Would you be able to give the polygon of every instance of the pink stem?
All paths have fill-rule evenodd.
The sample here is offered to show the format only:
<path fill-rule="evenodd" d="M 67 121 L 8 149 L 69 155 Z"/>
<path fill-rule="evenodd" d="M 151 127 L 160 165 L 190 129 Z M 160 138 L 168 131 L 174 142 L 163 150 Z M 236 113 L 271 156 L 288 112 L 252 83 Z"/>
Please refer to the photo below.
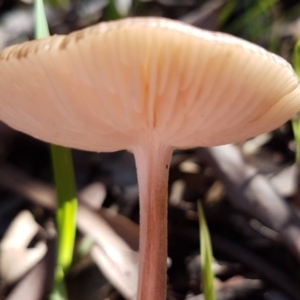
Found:
<path fill-rule="evenodd" d="M 173 150 L 171 147 L 164 146 L 154 142 L 150 142 L 134 149 L 134 153 L 136 162 L 139 186 L 140 204 L 140 246 L 139 267 L 138 300 L 166 300 L 166 295 L 167 277 L 166 273 L 167 269 L 167 191 L 168 185 L 169 167 Z"/>

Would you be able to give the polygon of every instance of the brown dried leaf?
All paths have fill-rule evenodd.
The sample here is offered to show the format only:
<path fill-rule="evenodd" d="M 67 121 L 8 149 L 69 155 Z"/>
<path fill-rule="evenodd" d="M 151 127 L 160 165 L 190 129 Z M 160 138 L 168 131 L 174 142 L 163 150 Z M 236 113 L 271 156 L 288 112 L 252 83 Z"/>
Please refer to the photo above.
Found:
<path fill-rule="evenodd" d="M 27 248 L 30 242 L 37 233 L 39 229 L 38 225 L 34 220 L 29 211 L 21 211 L 12 222 L 3 239 L 0 245 L 1 252 L 0 259 L 0 276 L 9 284 L 14 282 L 20 278 L 34 266 L 45 256 L 47 249 L 45 242 L 41 241 L 36 244 L 34 248 Z"/>
<path fill-rule="evenodd" d="M 78 228 L 84 233 L 95 241 L 97 245 L 93 247 L 91 254 L 96 263 L 101 269 L 104 274 L 108 279 L 120 292 L 126 299 L 135 299 L 137 286 L 138 268 L 138 254 L 132 250 L 126 243 L 109 225 L 106 221 L 95 213 L 83 206 L 81 206 L 78 212 Z"/>

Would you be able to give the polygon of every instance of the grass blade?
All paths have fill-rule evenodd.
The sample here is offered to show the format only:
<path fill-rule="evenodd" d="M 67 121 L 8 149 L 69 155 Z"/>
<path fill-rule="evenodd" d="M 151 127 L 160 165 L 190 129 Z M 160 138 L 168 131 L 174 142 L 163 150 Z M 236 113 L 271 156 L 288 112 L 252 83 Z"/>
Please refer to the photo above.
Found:
<path fill-rule="evenodd" d="M 300 164 L 300 115 L 299 113 L 293 118 L 292 122 L 292 126 L 294 135 L 294 137 L 296 144 L 296 162 L 299 166 Z M 299 79 L 300 77 L 300 40 L 298 40 L 294 48 L 293 55 L 293 67 Z"/>
<path fill-rule="evenodd" d="M 36 39 L 40 39 L 45 38 L 50 36 L 50 34 L 46 17 L 44 4 L 43 0 L 35 0 L 34 5 L 35 26 L 35 37 Z"/>
<path fill-rule="evenodd" d="M 50 5 L 55 8 L 67 8 L 70 4 L 70 0 L 46 0 L 46 3 Z"/>
<path fill-rule="evenodd" d="M 202 277 L 202 281 L 205 298 L 207 300 L 216 300 L 214 286 L 214 275 L 212 269 L 213 256 L 211 243 L 210 236 L 206 221 L 201 202 L 199 200 L 197 203 L 199 222 L 200 238 L 201 258 L 201 262 L 202 272 L 201 270 Z"/>
<path fill-rule="evenodd" d="M 53 166 L 56 188 L 57 191 L 58 207 L 56 214 L 58 231 L 59 233 L 58 258 L 58 264 L 65 273 L 70 266 L 72 261 L 75 236 L 77 207 L 77 201 L 73 167 L 71 149 L 59 146 L 51 145 L 52 162 Z"/>
<path fill-rule="evenodd" d="M 58 300 L 68 299 L 64 282 L 65 274 L 72 262 L 75 237 L 76 231 L 76 227 L 77 203 L 75 183 L 71 149 L 51 144 L 51 150 L 52 162 L 57 193 L 58 207 L 56 214 L 57 227 L 58 233 L 58 242 L 57 263 L 53 290 L 49 299 Z M 48 37 L 50 35 L 45 12 L 44 4 L 43 0 L 35 0 L 34 4 L 35 16 L 35 37 L 39 39 Z"/>

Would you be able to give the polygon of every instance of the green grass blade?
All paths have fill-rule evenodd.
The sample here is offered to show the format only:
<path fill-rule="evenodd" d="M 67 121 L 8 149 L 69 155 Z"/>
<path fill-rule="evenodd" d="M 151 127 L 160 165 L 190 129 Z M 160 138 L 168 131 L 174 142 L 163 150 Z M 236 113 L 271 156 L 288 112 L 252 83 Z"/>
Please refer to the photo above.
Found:
<path fill-rule="evenodd" d="M 292 125 L 294 136 L 294 137 L 296 144 L 296 162 L 299 166 L 300 164 L 300 114 L 298 113 L 294 118 L 292 121 Z M 300 40 L 298 40 L 294 48 L 293 55 L 293 67 L 299 79 L 300 77 Z"/>
<path fill-rule="evenodd" d="M 64 272 L 67 271 L 71 264 L 72 260 L 75 236 L 77 205 L 76 191 L 75 184 L 73 167 L 71 149 L 59 146 L 51 145 L 52 162 L 53 166 L 56 188 L 57 191 L 58 207 L 56 216 L 59 235 L 58 256 L 58 265 L 62 268 Z"/>
<path fill-rule="evenodd" d="M 58 234 L 58 240 L 57 263 L 55 275 L 54 286 L 50 298 L 52 300 L 63 300 L 67 299 L 66 287 L 64 282 L 65 274 L 72 262 L 75 237 L 76 233 L 76 222 L 77 206 L 76 191 L 73 166 L 71 150 L 62 146 L 51 145 L 51 150 L 52 162 L 57 193 L 58 207 L 56 215 Z M 44 4 L 43 0 L 35 0 L 34 4 L 35 18 L 35 37 L 38 39 L 49 37 L 49 30 L 45 12 Z"/>
<path fill-rule="evenodd" d="M 292 126 L 294 137 L 294 139 L 296 143 L 296 155 L 295 159 L 297 164 L 300 165 L 300 113 L 297 113 L 295 117 L 293 118 L 292 122 Z"/>
<path fill-rule="evenodd" d="M 202 206 L 199 200 L 197 203 L 199 222 L 200 237 L 201 259 L 201 263 L 202 271 L 201 269 L 203 289 L 206 300 L 216 300 L 215 294 L 214 283 L 214 275 L 212 269 L 213 256 L 211 243 L 210 236 L 205 217 Z"/>
<path fill-rule="evenodd" d="M 115 0 L 109 0 L 107 6 L 104 8 L 103 13 L 103 19 L 107 21 L 112 20 L 117 20 L 122 18 L 123 17 L 119 12 L 115 4 Z"/>
<path fill-rule="evenodd" d="M 236 34 L 240 32 L 243 32 L 245 38 L 256 42 L 264 36 L 271 31 L 272 25 L 270 21 L 272 17 L 272 8 L 279 0 L 257 0 L 255 1 L 250 1 L 248 6 L 244 13 L 239 15 L 233 22 L 225 26 L 224 30 L 233 34 Z"/>
<path fill-rule="evenodd" d="M 70 5 L 70 1 L 68 0 L 45 0 L 45 2 L 55 8 L 66 8 Z"/>
<path fill-rule="evenodd" d="M 299 78 L 300 78 L 300 40 L 298 40 L 295 45 L 294 47 L 293 56 L 293 66 L 296 73 Z"/>
<path fill-rule="evenodd" d="M 35 0 L 34 5 L 35 25 L 35 37 L 36 39 L 40 39 L 45 38 L 50 36 L 50 34 L 46 17 L 45 13 L 45 9 L 43 0 Z"/>
<path fill-rule="evenodd" d="M 224 6 L 220 14 L 219 19 L 219 25 L 220 27 L 224 26 L 224 24 L 228 21 L 232 14 L 237 4 L 237 0 L 230 0 L 232 1 L 228 1 Z"/>

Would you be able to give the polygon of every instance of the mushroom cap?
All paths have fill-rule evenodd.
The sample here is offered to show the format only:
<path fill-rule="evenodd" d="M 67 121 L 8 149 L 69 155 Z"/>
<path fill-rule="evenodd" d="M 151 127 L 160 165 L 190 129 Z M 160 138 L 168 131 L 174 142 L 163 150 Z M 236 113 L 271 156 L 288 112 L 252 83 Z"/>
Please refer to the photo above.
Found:
<path fill-rule="evenodd" d="M 258 46 L 227 34 L 206 31 L 175 21 L 159 18 L 131 18 L 122 20 L 103 23 L 63 36 L 55 36 L 10 47 L 0 53 L 0 118 L 11 127 L 45 141 L 64 146 L 93 151 L 113 151 L 133 148 L 149 138 L 171 147 L 186 148 L 198 146 L 212 146 L 239 141 L 276 128 L 289 119 L 300 107 L 300 91 L 297 77 L 288 62 Z"/>

